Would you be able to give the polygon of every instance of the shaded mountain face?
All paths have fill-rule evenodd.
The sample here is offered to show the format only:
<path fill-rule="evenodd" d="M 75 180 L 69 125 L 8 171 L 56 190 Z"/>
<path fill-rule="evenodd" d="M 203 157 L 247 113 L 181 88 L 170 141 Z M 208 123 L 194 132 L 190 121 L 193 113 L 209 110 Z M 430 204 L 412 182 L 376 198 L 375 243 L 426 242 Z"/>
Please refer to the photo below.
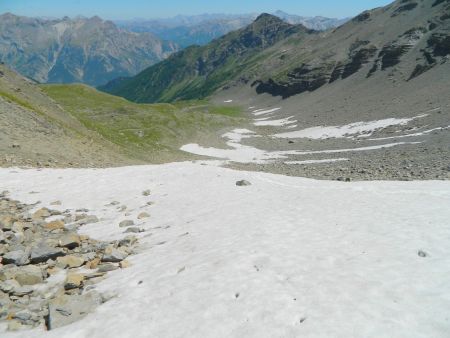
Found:
<path fill-rule="evenodd" d="M 287 42 L 278 47 L 287 51 L 280 57 L 266 59 L 261 65 L 263 75 L 252 83 L 257 93 L 267 93 L 285 98 L 305 92 L 310 92 L 329 84 L 346 79 L 356 74 L 363 75 L 359 80 L 380 76 L 386 76 L 397 81 L 410 81 L 433 68 L 449 61 L 450 49 L 450 0 L 399 0 L 385 7 L 364 12 L 348 23 L 318 39 L 314 38 L 301 44 Z"/>
<path fill-rule="evenodd" d="M 202 98 L 211 94 L 224 84 L 259 62 L 256 56 L 261 52 L 292 35 L 297 34 L 301 36 L 313 33 L 302 26 L 291 25 L 274 16 L 267 14 L 262 14 L 252 24 L 245 28 L 228 34 L 206 46 L 193 46 L 173 55 L 164 61 L 147 69 L 133 78 L 127 79 L 116 79 L 100 89 L 110 93 L 122 96 L 134 101 L 141 102 L 172 101 L 182 99 Z"/>
<path fill-rule="evenodd" d="M 0 60 L 4 62 L 22 74 L 39 82 L 60 83 L 80 82 L 92 85 L 99 85 L 121 76 L 130 76 L 165 58 L 177 49 L 176 45 L 164 42 L 149 33 L 133 33 L 119 29 L 111 21 L 104 21 L 97 17 L 87 19 L 83 18 L 73 19 L 65 18 L 61 20 L 47 20 L 15 16 L 11 14 L 0 15 Z"/>
<path fill-rule="evenodd" d="M 182 47 L 187 47 L 193 45 L 205 45 L 213 40 L 222 36 L 232 31 L 240 29 L 252 23 L 256 18 L 257 14 L 228 15 L 226 14 L 213 14 L 209 15 L 187 16 L 179 16 L 169 19 L 147 20 L 139 20 L 117 21 L 118 26 L 131 31 L 138 32 L 150 32 L 164 40 L 173 41 Z M 347 21 L 347 19 L 339 19 L 320 17 L 305 17 L 289 14 L 278 10 L 274 15 L 291 24 L 301 24 L 310 29 L 319 30 L 324 30 L 336 27 Z"/>

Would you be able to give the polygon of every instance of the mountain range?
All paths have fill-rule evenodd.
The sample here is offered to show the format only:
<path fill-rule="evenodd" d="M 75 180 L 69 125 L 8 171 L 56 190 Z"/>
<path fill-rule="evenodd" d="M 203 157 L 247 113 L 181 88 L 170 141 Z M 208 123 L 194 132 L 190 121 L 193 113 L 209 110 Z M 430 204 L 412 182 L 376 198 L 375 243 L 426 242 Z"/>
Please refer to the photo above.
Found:
<path fill-rule="evenodd" d="M 267 14 L 261 15 L 248 27 L 228 34 L 202 47 L 192 47 L 173 55 L 166 60 L 149 68 L 132 78 L 116 80 L 101 88 L 106 91 L 139 102 L 169 101 L 209 96 L 219 88 L 240 87 L 249 87 L 258 94 L 265 93 L 284 98 L 318 89 L 360 74 L 358 81 L 363 83 L 380 75 L 402 83 L 419 79 L 420 75 L 448 61 L 449 48 L 450 5 L 448 1 L 428 0 L 419 2 L 411 0 L 399 0 L 385 7 L 364 12 L 347 23 L 331 31 L 319 32 L 306 29 L 303 25 L 291 25 L 274 16 Z"/>
<path fill-rule="evenodd" d="M 172 18 L 148 20 L 142 19 L 114 21 L 118 26 L 131 31 L 138 32 L 150 32 L 164 40 L 172 41 L 183 47 L 187 47 L 193 45 L 204 45 L 232 31 L 240 29 L 252 23 L 258 16 L 258 14 L 205 14 L 193 16 L 184 16 L 180 15 Z M 307 17 L 289 14 L 279 10 L 272 14 L 291 24 L 302 24 L 309 29 L 320 30 L 325 30 L 336 27 L 348 21 L 348 19 L 342 19 L 328 18 L 319 16 L 313 17 Z"/>
<path fill-rule="evenodd" d="M 120 76 L 130 76 L 163 59 L 179 48 L 176 44 L 162 41 L 150 33 L 135 33 L 120 29 L 110 21 L 104 21 L 98 17 L 86 18 L 81 17 L 73 19 L 68 18 L 47 20 L 43 19 L 23 17 L 8 13 L 0 16 L 0 61 L 4 62 L 22 74 L 39 82 L 58 83 L 80 82 L 96 86 Z"/>

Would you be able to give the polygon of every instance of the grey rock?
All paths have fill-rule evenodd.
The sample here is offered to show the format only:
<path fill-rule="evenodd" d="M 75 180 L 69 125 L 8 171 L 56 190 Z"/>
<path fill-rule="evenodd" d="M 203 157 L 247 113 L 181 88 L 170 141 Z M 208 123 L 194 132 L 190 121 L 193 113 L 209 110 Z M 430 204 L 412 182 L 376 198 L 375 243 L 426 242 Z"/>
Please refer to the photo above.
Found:
<path fill-rule="evenodd" d="M 123 232 L 126 233 L 139 233 L 145 231 L 137 227 L 130 227 L 128 228 Z"/>
<path fill-rule="evenodd" d="M 69 249 L 73 249 L 81 245 L 80 237 L 75 233 L 70 233 L 62 236 L 59 241 L 59 246 L 68 248 Z"/>
<path fill-rule="evenodd" d="M 31 320 L 32 316 L 32 313 L 30 311 L 26 310 L 22 310 L 14 314 L 13 318 L 22 321 L 26 321 Z"/>
<path fill-rule="evenodd" d="M 70 324 L 81 319 L 91 312 L 102 303 L 102 298 L 96 291 L 91 291 L 81 295 L 62 295 L 50 301 L 49 308 L 48 329 L 51 330 Z"/>
<path fill-rule="evenodd" d="M 148 190 L 144 190 L 142 193 L 143 196 L 149 196 L 151 194 L 151 190 L 147 189 Z"/>
<path fill-rule="evenodd" d="M 17 287 L 12 290 L 12 294 L 16 296 L 22 297 L 29 294 L 33 293 L 34 290 L 33 287 L 29 286 L 19 286 L 21 287 Z"/>
<path fill-rule="evenodd" d="M 128 255 L 127 253 L 120 249 L 117 249 L 113 247 L 108 247 L 107 249 L 106 247 L 104 254 L 102 258 L 102 262 L 109 262 L 116 263 L 121 261 L 125 259 Z"/>
<path fill-rule="evenodd" d="M 236 182 L 236 186 L 249 186 L 252 184 L 248 181 L 244 180 L 241 180 Z"/>
<path fill-rule="evenodd" d="M 119 246 L 130 246 L 136 243 L 137 242 L 137 238 L 136 237 L 132 235 L 129 235 L 119 241 Z"/>
<path fill-rule="evenodd" d="M 108 272 L 113 271 L 118 269 L 119 267 L 111 263 L 106 263 L 98 266 L 98 270 L 97 271 L 102 273 L 104 272 Z"/>
<path fill-rule="evenodd" d="M 124 220 L 119 223 L 119 227 L 129 227 L 134 225 L 134 221 L 132 220 Z"/>
<path fill-rule="evenodd" d="M 42 271 L 38 266 L 32 265 L 28 265 L 19 268 L 16 273 L 15 276 L 16 281 L 20 283 L 20 285 L 33 285 L 38 284 L 43 282 L 43 275 Z"/>
<path fill-rule="evenodd" d="M 78 225 L 84 225 L 91 224 L 99 222 L 99 220 L 97 216 L 93 215 L 88 215 L 84 217 L 76 222 L 74 222 Z"/>
<path fill-rule="evenodd" d="M 57 257 L 64 256 L 65 254 L 63 250 L 58 248 L 50 247 L 47 243 L 43 242 L 41 242 L 37 244 L 32 248 L 30 257 L 31 259 L 31 263 L 35 264 L 36 263 L 41 263 L 45 262 L 50 259 L 56 259 Z"/>
<path fill-rule="evenodd" d="M 10 279 L 0 283 L 0 290 L 4 292 L 5 293 L 13 293 L 14 290 L 18 288 L 20 288 L 20 284 L 15 280 L 14 279 Z"/>
<path fill-rule="evenodd" d="M 5 264 L 14 264 L 20 266 L 25 265 L 29 263 L 29 253 L 22 250 L 14 250 L 16 251 L 11 251 L 5 254 L 3 257 L 2 263 Z"/>
<path fill-rule="evenodd" d="M 424 258 L 428 256 L 428 255 L 425 251 L 421 250 L 418 251 L 418 256 Z"/>

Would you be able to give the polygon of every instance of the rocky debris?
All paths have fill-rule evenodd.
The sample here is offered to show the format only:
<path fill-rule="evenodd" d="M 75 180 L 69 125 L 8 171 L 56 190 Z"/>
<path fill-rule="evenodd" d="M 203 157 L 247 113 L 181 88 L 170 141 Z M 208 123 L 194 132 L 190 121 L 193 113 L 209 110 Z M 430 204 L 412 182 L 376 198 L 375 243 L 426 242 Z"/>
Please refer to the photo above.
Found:
<path fill-rule="evenodd" d="M 132 220 L 124 220 L 119 223 L 119 227 L 129 227 L 134 225 L 134 221 Z"/>
<path fill-rule="evenodd" d="M 151 217 L 150 216 L 149 214 L 145 212 L 141 212 L 137 217 L 139 220 L 147 218 Z"/>
<path fill-rule="evenodd" d="M 144 196 L 149 196 L 151 193 L 152 192 L 148 189 L 142 192 L 143 197 Z"/>
<path fill-rule="evenodd" d="M 236 186 L 249 186 L 252 184 L 248 181 L 244 180 L 241 180 L 236 182 Z"/>
<path fill-rule="evenodd" d="M 94 284 L 105 278 L 106 273 L 121 268 L 128 268 L 131 264 L 124 259 L 133 254 L 138 243 L 136 236 L 128 235 L 119 241 L 107 242 L 98 241 L 77 233 L 76 228 L 80 225 L 99 221 L 95 215 L 78 214 L 74 215 L 67 211 L 62 213 L 45 208 L 31 212 L 35 205 L 25 205 L 8 198 L 4 191 L 0 196 L 0 322 L 7 321 L 7 329 L 11 331 L 29 329 L 40 326 L 51 330 L 74 322 L 82 318 L 108 299 L 94 290 Z M 61 220 L 47 221 L 48 217 L 62 215 L 73 224 L 67 225 Z"/>

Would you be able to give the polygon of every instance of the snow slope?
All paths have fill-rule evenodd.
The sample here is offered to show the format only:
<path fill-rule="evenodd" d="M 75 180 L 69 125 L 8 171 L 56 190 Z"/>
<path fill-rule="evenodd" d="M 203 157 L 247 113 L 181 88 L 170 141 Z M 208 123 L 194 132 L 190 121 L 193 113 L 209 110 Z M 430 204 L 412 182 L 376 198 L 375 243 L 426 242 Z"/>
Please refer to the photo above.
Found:
<path fill-rule="evenodd" d="M 141 235 L 142 252 L 131 258 L 132 268 L 112 272 L 97 288 L 117 295 L 80 322 L 46 333 L 39 331 L 12 333 L 0 333 L 1 337 L 113 338 L 164 337 L 346 337 L 447 338 L 450 331 L 450 182 L 363 182 L 347 183 L 320 181 L 252 172 L 244 172 L 193 163 L 175 163 L 166 165 L 103 169 L 20 170 L 0 169 L 0 190 L 10 189 L 12 197 L 28 203 L 40 200 L 44 206 L 55 200 L 62 200 L 61 209 L 86 208 L 104 219 L 100 223 L 82 227 L 83 232 L 104 239 L 123 237 L 118 224 L 124 217 L 117 209 L 104 206 L 115 199 L 133 210 L 133 216 L 141 210 L 147 210 L 153 216 L 141 225 L 148 230 Z M 235 182 L 242 178 L 253 183 L 247 187 L 236 187 Z M 152 189 L 149 198 L 141 195 L 144 189 Z M 418 257 L 418 250 L 426 251 L 428 257 Z M 152 206 L 145 205 L 149 200 L 156 203 Z"/>

